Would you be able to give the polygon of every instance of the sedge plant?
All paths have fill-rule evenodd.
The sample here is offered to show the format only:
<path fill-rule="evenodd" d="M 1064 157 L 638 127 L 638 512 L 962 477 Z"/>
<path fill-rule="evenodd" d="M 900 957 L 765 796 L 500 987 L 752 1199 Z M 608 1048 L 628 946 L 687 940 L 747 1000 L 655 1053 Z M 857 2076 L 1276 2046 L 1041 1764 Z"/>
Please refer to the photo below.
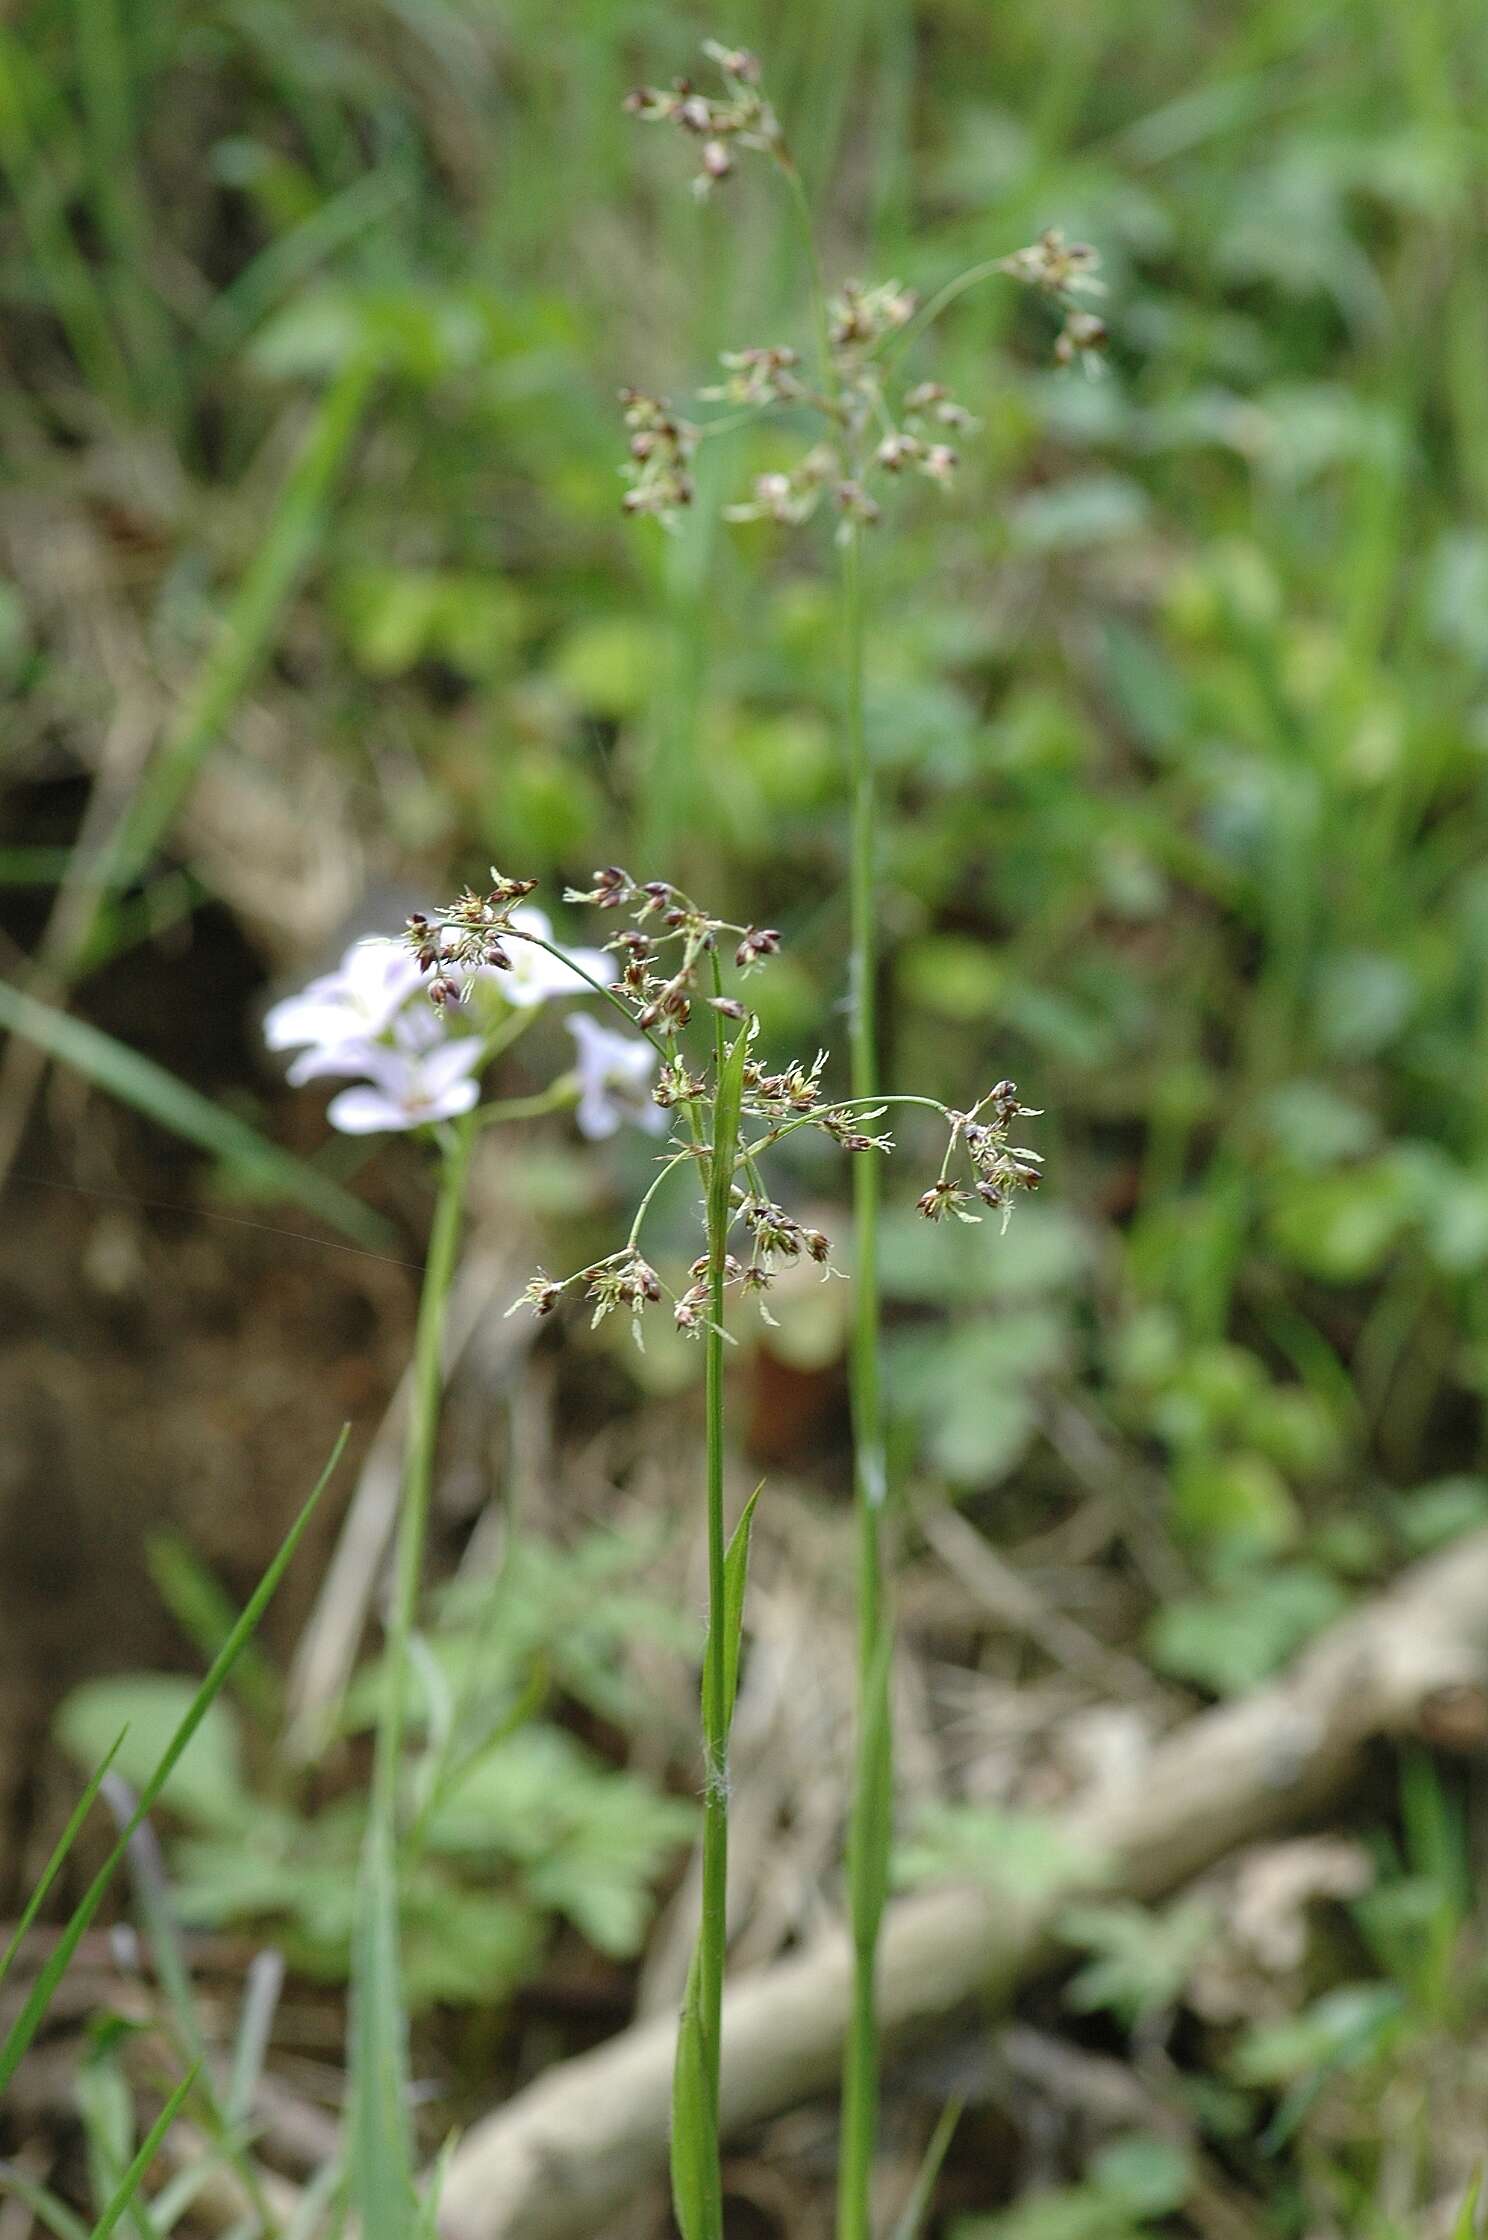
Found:
<path fill-rule="evenodd" d="M 864 541 L 883 517 L 889 488 L 917 476 L 948 487 L 960 463 L 954 443 L 976 429 L 974 416 L 939 383 L 902 377 L 904 349 L 967 289 L 999 273 L 1037 289 L 1060 309 L 1056 361 L 1093 370 L 1107 339 L 1104 324 L 1080 299 L 1099 287 L 1096 252 L 1051 230 L 1023 249 L 968 269 L 922 306 L 901 284 L 849 280 L 830 290 L 810 196 L 752 52 L 708 42 L 722 90 L 708 95 L 688 80 L 632 92 L 626 105 L 640 120 L 674 125 L 696 148 L 695 190 L 706 197 L 733 174 L 741 150 L 763 155 L 784 183 L 805 252 L 810 340 L 751 346 L 724 353 L 721 381 L 699 392 L 705 415 L 684 417 L 664 398 L 629 389 L 621 394 L 630 438 L 625 509 L 672 526 L 695 498 L 693 461 L 701 443 L 769 415 L 803 431 L 797 463 L 759 475 L 746 496 L 726 509 L 728 519 L 799 527 L 824 507 L 834 514 L 840 617 L 839 709 L 849 828 L 848 1012 L 852 1096 L 870 1104 L 883 1092 L 877 1011 L 879 808 L 865 719 L 865 646 L 869 622 Z M 857 1517 L 858 1735 L 848 1838 L 848 1892 L 854 1961 L 852 2018 L 845 2048 L 838 2240 L 869 2240 L 880 2064 L 876 1992 L 877 1950 L 887 1883 L 893 1780 L 889 1691 L 894 1638 L 883 1543 L 889 1492 L 885 1453 L 878 1226 L 880 1182 L 876 1161 L 864 1160 L 854 1173 L 854 1309 L 851 1360 L 855 1508 Z M 920 1209 L 933 1218 L 954 1203 L 953 1195 L 931 1191 Z"/>

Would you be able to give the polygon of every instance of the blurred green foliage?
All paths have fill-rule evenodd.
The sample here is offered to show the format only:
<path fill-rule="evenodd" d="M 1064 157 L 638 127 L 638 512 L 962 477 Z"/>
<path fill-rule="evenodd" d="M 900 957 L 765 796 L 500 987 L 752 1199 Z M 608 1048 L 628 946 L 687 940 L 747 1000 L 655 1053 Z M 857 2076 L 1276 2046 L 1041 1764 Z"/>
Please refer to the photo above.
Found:
<path fill-rule="evenodd" d="M 649 1704 L 628 1670 L 627 1649 L 642 1638 L 696 1655 L 694 1628 L 642 1587 L 640 1573 L 657 1552 L 657 1536 L 596 1532 L 567 1550 L 519 1540 L 495 1577 L 466 1578 L 449 1589 L 415 1660 L 419 1686 L 406 1781 L 413 1821 L 399 1880 L 406 1994 L 411 2005 L 500 2003 L 536 1972 L 562 1921 L 601 1952 L 621 1958 L 638 1953 L 654 1909 L 654 1884 L 695 1829 L 695 1809 L 638 1776 L 616 1770 L 561 1723 L 564 1711 L 586 1710 L 616 1732 L 643 1724 Z M 172 1907 L 184 1924 L 242 1924 L 272 1938 L 298 1969 L 343 1981 L 355 1922 L 356 1864 L 366 1836 L 367 1796 L 358 1788 L 317 1803 L 273 1749 L 280 1727 L 278 1702 L 238 1674 L 243 1716 L 221 1696 L 208 1709 L 160 1799 L 179 1838 L 171 1845 Z M 134 1789 L 143 1784 L 196 1692 L 189 1678 L 154 1674 L 90 1680 L 61 1705 L 56 1732 L 77 1766 L 90 1770 L 118 1738 L 113 1770 Z M 338 1724 L 342 1735 L 360 1735 L 374 1724 L 382 1675 L 375 1664 L 358 1673 Z"/>

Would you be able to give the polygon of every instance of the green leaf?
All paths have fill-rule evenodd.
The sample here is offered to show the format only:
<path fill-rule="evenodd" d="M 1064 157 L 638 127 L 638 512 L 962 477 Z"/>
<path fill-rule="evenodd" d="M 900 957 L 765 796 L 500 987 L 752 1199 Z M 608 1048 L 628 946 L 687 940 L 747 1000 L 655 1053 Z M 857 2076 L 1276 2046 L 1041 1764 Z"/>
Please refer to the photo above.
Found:
<path fill-rule="evenodd" d="M 1184 1897 L 1163 1908 L 1147 1908 L 1134 1901 L 1078 1904 L 1065 1909 L 1056 1925 L 1061 1938 L 1093 1955 L 1066 1986 L 1065 2001 L 1077 2013 L 1109 2011 L 1130 2029 L 1176 2005 L 1216 1930 L 1216 1910 L 1205 1900 Z"/>
<path fill-rule="evenodd" d="M 1025 1810 L 950 1802 L 926 1807 L 917 1820 L 914 1840 L 900 1848 L 894 1862 L 894 1880 L 900 1886 L 949 1881 L 971 1881 L 998 1889 L 1011 1899 L 1028 1903 L 1051 1899 L 1074 1889 L 1095 1887 L 1109 1877 L 1110 1862 L 1084 1838 L 1072 1833 L 1055 1817 Z"/>
<path fill-rule="evenodd" d="M 148 1674 L 93 1680 L 74 1690 L 64 1701 L 55 1720 L 56 1733 L 64 1749 L 84 1766 L 95 1762 L 107 1737 L 126 1729 L 118 1747 L 117 1771 L 133 1790 L 142 1788 L 171 1738 L 189 1712 L 197 1692 L 186 1677 Z M 238 1823 L 251 1806 L 243 1781 L 241 1744 L 236 1719 L 226 1703 L 218 1700 L 198 1722 L 189 1746 L 182 1752 L 158 1800 L 183 1817 L 208 1828 Z"/>
<path fill-rule="evenodd" d="M 97 1764 L 23 1909 L 20 1917 L 0 1959 L 0 1985 L 4 1982 L 17 1953 L 39 1910 L 56 1876 L 69 1854 L 124 1740 L 121 1732 L 115 1736 L 106 1753 Z"/>
<path fill-rule="evenodd" d="M 619 616 L 581 624 L 567 634 L 553 656 L 551 672 L 587 713 L 621 718 L 638 713 L 655 693 L 658 677 L 665 674 L 668 655 L 667 643 L 655 624 L 642 618 Z"/>
<path fill-rule="evenodd" d="M 370 399 L 374 374 L 370 358 L 360 357 L 345 367 L 320 403 L 222 620 L 222 629 L 186 695 L 173 726 L 130 797 L 128 809 L 104 850 L 99 875 L 121 884 L 141 870 L 164 837 L 197 774 L 268 653 L 286 605 L 323 536 L 336 477 Z M 87 963 L 87 932 L 77 942 L 81 961 Z"/>
<path fill-rule="evenodd" d="M 1427 1554 L 1488 1521 L 1488 1479 L 1461 1473 L 1428 1483 L 1397 1496 L 1391 1506 L 1395 1527 L 1406 1550 L 1413 1555 Z"/>
<path fill-rule="evenodd" d="M 1347 1607 L 1347 1596 L 1336 1580 L 1313 1564 L 1298 1563 L 1268 1571 L 1248 1570 L 1217 1595 L 1174 1600 L 1156 1614 L 1146 1633 L 1147 1650 L 1161 1670 L 1225 1696 L 1258 1686 Z"/>
<path fill-rule="evenodd" d="M 1009 508 L 1009 522 L 1015 542 L 1025 550 L 1044 552 L 1066 550 L 1131 536 L 1145 524 L 1150 508 L 1146 493 L 1132 480 L 1114 473 L 1067 477 L 1059 483 L 1025 496 Z"/>
<path fill-rule="evenodd" d="M 1474 2240 L 1478 2232 L 1477 2210 L 1482 2184 L 1482 2174 L 1481 2169 L 1472 2181 L 1453 2229 L 1452 2240 Z"/>
<path fill-rule="evenodd" d="M 738 1520 L 726 1550 L 724 1573 L 724 1700 L 720 1726 L 725 1735 L 731 1725 L 737 1692 L 751 1528 L 762 1485 L 755 1487 Z M 706 1729 L 711 1707 L 710 1662 L 705 1656 L 703 1667 L 703 1711 Z"/>
<path fill-rule="evenodd" d="M 1325 1281 L 1341 1284 L 1357 1282 L 1380 1269 L 1410 1220 L 1413 1210 L 1412 1195 L 1397 1162 L 1383 1158 L 1318 1176 L 1300 1178 L 1280 1190 L 1272 1206 L 1268 1224 L 1276 1250 L 1292 1265 Z"/>
<path fill-rule="evenodd" d="M 964 2102 L 957 2099 L 946 2104 L 928 2143 L 905 2207 L 893 2229 L 891 2240 L 920 2240 L 932 2208 L 936 2182 L 964 2108 Z"/>
<path fill-rule="evenodd" d="M 213 1658 L 230 1632 L 238 1613 L 236 1604 L 182 1533 L 171 1530 L 152 1535 L 145 1549 L 151 1577 L 162 1600 L 205 1659 Z M 242 1651 L 233 1675 L 233 1691 L 258 1722 L 268 1731 L 276 1730 L 282 1707 L 282 1688 L 271 1660 L 252 1642 Z"/>
<path fill-rule="evenodd" d="M 348 2203 L 366 2240 L 407 2240 L 416 2214 L 407 2067 L 406 2016 L 400 1970 L 397 1866 L 393 1831 L 385 1814 L 369 1821 L 357 1886 L 351 1972 Z"/>
<path fill-rule="evenodd" d="M 56 2236 L 56 2240 L 89 2240 L 88 2227 L 54 2194 L 12 2163 L 0 2161 L 0 2192 L 14 2196 L 29 2210 L 34 2221 Z"/>
<path fill-rule="evenodd" d="M 860 1949 L 876 1941 L 888 1891 L 893 1828 L 892 1715 L 893 1630 L 885 1626 L 880 1632 L 863 1683 L 856 1770 L 847 1851 L 851 1922 Z"/>
<path fill-rule="evenodd" d="M 336 1467 L 350 1432 L 344 1427 L 317 1484 L 282 1543 L 140 1793 L 135 1810 L 43 1965 L 20 2013 L 0 2043 L 0 2092 L 9 2083 L 43 2019 L 58 1985 L 126 1853 L 128 1841 L 146 1817 L 226 1681 L 240 1652 L 255 1630 L 314 1513 Z"/>
<path fill-rule="evenodd" d="M 1344 1985 L 1322 1996 L 1302 2012 L 1279 2022 L 1255 2025 L 1242 2036 L 1231 2058 L 1231 2071 L 1239 2083 L 1253 2087 L 1272 2088 L 1334 2070 L 1354 2068 L 1385 2046 L 1404 2016 L 1404 1996 L 1396 1985 L 1369 1982 Z"/>
<path fill-rule="evenodd" d="M 1181 2210 L 1192 2189 L 1193 2173 L 1190 2158 L 1180 2145 L 1167 2138 L 1135 2132 L 1111 2142 L 1091 2160 L 1090 2181 L 1098 2191 L 1134 2217 L 1162 2217 Z"/>
<path fill-rule="evenodd" d="M 674 2210 L 682 2240 L 722 2240 L 722 2206 L 716 2114 L 709 2089 L 695 1957 L 680 2018 L 674 2070 L 670 2148 L 671 2185 Z"/>
<path fill-rule="evenodd" d="M 340 1186 L 261 1136 L 256 1130 L 149 1059 L 82 1020 L 47 1005 L 0 981 L 0 1026 L 31 1042 L 120 1101 L 143 1113 L 156 1124 L 213 1155 L 241 1183 L 264 1195 L 296 1201 L 367 1250 L 384 1250 L 396 1239 L 384 1221 Z"/>
<path fill-rule="evenodd" d="M 92 2231 L 91 2240 L 107 2240 L 122 2216 L 131 2208 L 143 2180 L 193 2086 L 197 2073 L 194 2068 L 182 2078 L 161 2110 L 120 2181 L 118 2187 Z"/>
<path fill-rule="evenodd" d="M 1242 1452 L 1220 1455 L 1198 1454 L 1184 1461 L 1173 1474 L 1173 1520 L 1184 1536 L 1214 1555 L 1260 1557 L 1279 1553 L 1292 1544 L 1300 1528 L 1297 1510 L 1285 1482 L 1273 1464 L 1260 1454 Z"/>

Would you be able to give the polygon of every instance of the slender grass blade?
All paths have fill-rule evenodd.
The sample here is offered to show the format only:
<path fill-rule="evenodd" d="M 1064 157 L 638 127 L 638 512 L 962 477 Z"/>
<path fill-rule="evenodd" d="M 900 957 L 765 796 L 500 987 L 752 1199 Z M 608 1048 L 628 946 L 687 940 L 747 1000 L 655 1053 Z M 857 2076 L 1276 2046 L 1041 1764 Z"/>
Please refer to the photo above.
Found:
<path fill-rule="evenodd" d="M 90 2240 L 106 2240 L 133 2203 L 143 2180 L 195 2082 L 197 2072 L 193 2069 L 182 2078 L 161 2110 L 124 2174 L 113 2196 L 92 2231 Z"/>
<path fill-rule="evenodd" d="M 134 1814 L 76 1908 L 41 1971 L 19 2015 L 0 2043 L 0 2092 L 7 2086 L 35 2035 L 57 1987 L 125 1855 L 129 1838 L 147 1815 L 228 1676 L 243 1645 L 254 1632 L 285 1571 L 338 1464 L 349 1433 L 349 1425 L 342 1430 L 318 1482 L 273 1559 L 141 1793 Z"/>
<path fill-rule="evenodd" d="M 0 1985 L 4 1981 L 19 1948 L 36 1917 L 51 1885 L 69 1853 L 124 1739 L 124 1729 L 119 1735 L 89 1780 L 43 1870 L 0 1960 Z"/>
<path fill-rule="evenodd" d="M 385 1223 L 347 1191 L 259 1135 L 257 1131 L 150 1060 L 87 1023 L 0 982 L 0 1026 L 32 1042 L 110 1094 L 142 1113 L 170 1132 L 198 1145 L 255 1188 L 298 1202 L 367 1250 L 385 1250 L 395 1239 Z"/>

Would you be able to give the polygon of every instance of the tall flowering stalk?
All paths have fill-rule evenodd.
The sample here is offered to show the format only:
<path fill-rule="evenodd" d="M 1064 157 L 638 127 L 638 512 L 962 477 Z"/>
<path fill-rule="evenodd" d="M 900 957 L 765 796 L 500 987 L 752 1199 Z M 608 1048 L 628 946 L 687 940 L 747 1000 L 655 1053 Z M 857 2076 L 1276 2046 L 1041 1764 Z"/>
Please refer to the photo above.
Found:
<path fill-rule="evenodd" d="M 705 1357 L 708 1620 L 701 1693 L 704 1816 L 700 1924 L 678 2032 L 672 2127 L 672 2194 L 684 2240 L 722 2240 L 720 2093 L 730 1783 L 729 1744 L 738 1671 L 752 1500 L 729 1531 L 725 1481 L 725 1362 L 730 1308 L 750 1298 L 763 1310 L 781 1269 L 808 1260 L 832 1274 L 830 1239 L 792 1216 L 767 1188 L 764 1162 L 777 1145 L 804 1127 L 816 1130 L 865 1166 L 892 1149 L 892 1138 L 874 1130 L 889 1103 L 934 1111 L 947 1130 L 940 1173 L 920 1201 L 922 1211 L 978 1220 L 977 1202 L 1008 1212 L 1016 1193 L 1038 1181 L 1038 1157 L 1011 1144 L 1011 1124 L 1025 1112 L 1011 1083 L 1001 1082 L 966 1113 L 921 1096 L 830 1101 L 822 1086 L 827 1054 L 770 1069 L 757 1050 L 758 1020 L 728 982 L 746 978 L 780 947 L 775 930 L 721 921 L 668 881 L 635 882 L 621 867 L 608 867 L 570 899 L 622 914 L 628 923 L 609 943 L 613 976 L 593 985 L 652 1046 L 657 1064 L 650 1095 L 670 1131 L 624 1242 L 615 1251 L 562 1279 L 539 1270 L 517 1302 L 546 1317 L 572 1292 L 592 1307 L 594 1321 L 626 1311 L 639 1342 L 647 1313 L 668 1303 L 677 1327 L 703 1341 Z M 489 891 L 468 891 L 444 912 L 414 921 L 408 939 L 435 998 L 448 1006 L 463 977 L 527 939 L 516 912 L 531 883 L 493 874 Z M 676 1173 L 693 1173 L 702 1187 L 703 1250 L 680 1285 L 671 1284 L 643 1252 L 644 1224 L 664 1183 Z"/>
<path fill-rule="evenodd" d="M 864 722 L 864 536 L 881 519 L 883 491 L 908 474 L 949 485 L 959 463 L 951 438 L 973 432 L 976 421 L 938 382 L 898 383 L 892 370 L 904 343 L 925 328 L 967 287 L 998 273 L 1043 292 L 1062 313 L 1055 358 L 1094 370 L 1107 330 L 1079 298 L 1098 287 L 1095 252 L 1050 230 L 1027 248 L 959 275 L 923 310 L 901 285 L 847 281 L 834 296 L 828 291 L 809 197 L 752 53 L 710 42 L 705 50 L 720 75 L 721 92 L 709 96 L 688 80 L 632 93 L 626 106 L 642 120 L 672 124 L 697 146 L 696 192 L 706 196 L 733 173 L 738 150 L 755 150 L 770 159 L 788 186 L 810 273 L 812 367 L 791 344 L 750 347 L 723 356 L 723 381 L 700 395 L 730 410 L 694 424 L 661 399 L 630 390 L 622 396 L 631 437 L 625 509 L 671 524 L 694 497 L 691 463 L 701 440 L 768 412 L 815 419 L 817 431 L 791 470 L 764 473 L 728 517 L 798 526 L 827 499 L 836 513 L 841 623 L 841 716 L 850 826 L 849 963 L 851 1088 L 855 1099 L 871 1103 L 882 1090 L 877 1020 L 878 822 L 875 775 Z M 883 1548 L 887 1487 L 881 1378 L 881 1290 L 878 1243 L 879 1169 L 868 1160 L 854 1168 L 855 1306 L 851 1360 L 857 1553 L 858 1737 L 847 1853 L 854 1978 L 852 2014 L 844 2053 L 838 2240 L 869 2240 L 880 2065 L 876 1986 L 877 1950 L 887 1882 L 893 1779 L 889 1698 L 893 1633 Z M 933 1216 L 956 1205 L 956 1185 L 926 1193 L 920 1209 Z"/>

